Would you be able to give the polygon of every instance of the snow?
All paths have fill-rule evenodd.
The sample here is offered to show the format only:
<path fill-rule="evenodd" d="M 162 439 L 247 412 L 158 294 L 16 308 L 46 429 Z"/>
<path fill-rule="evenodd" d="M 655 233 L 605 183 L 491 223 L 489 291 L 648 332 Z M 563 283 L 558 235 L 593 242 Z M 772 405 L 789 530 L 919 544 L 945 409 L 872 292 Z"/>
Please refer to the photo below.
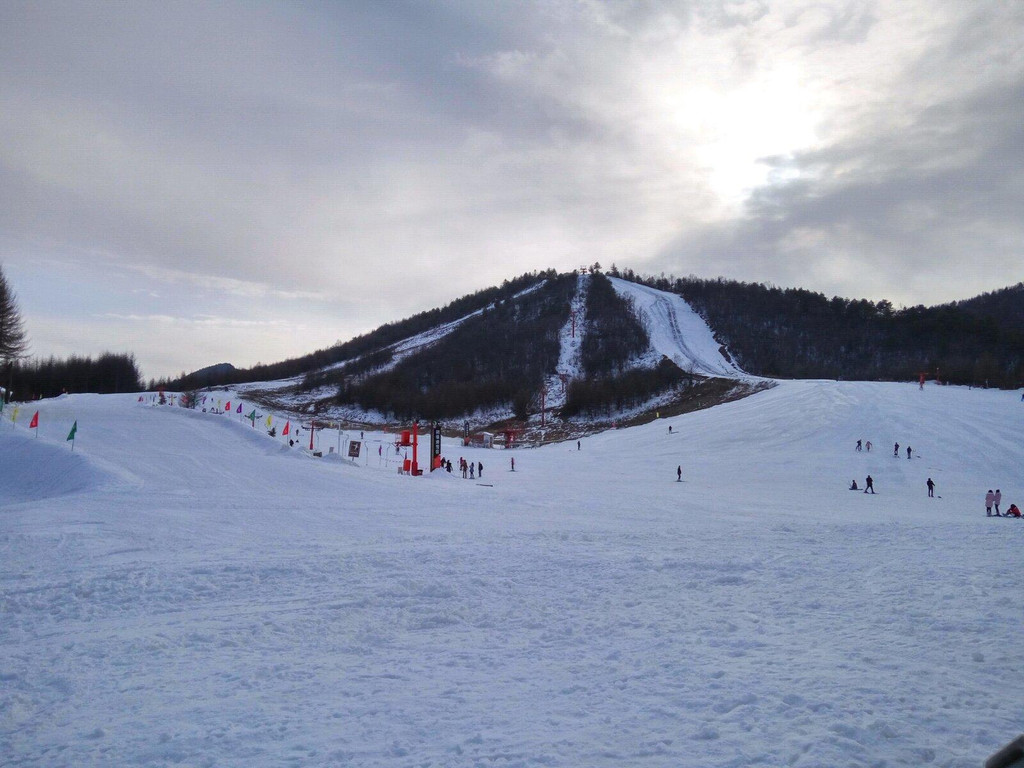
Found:
<path fill-rule="evenodd" d="M 618 293 L 622 296 L 632 300 L 636 309 L 649 333 L 655 364 L 663 355 L 672 360 L 684 370 L 700 375 L 730 378 L 744 378 L 743 372 L 730 361 L 723 356 L 710 328 L 682 297 L 618 278 L 609 278 Z"/>
<path fill-rule="evenodd" d="M 716 766 L 976 766 L 1021 730 L 1024 608 L 1019 580 L 1024 521 L 984 517 L 984 492 L 1000 486 L 1006 504 L 1024 499 L 1021 394 L 930 385 L 816 381 L 788 382 L 740 401 L 636 427 L 533 450 L 466 449 L 445 438 L 445 456 L 483 462 L 483 477 L 473 482 L 444 472 L 413 479 L 375 461 L 318 460 L 236 417 L 138 403 L 135 396 L 76 395 L 22 407 L 18 425 L 0 424 L 0 743 L 3 765 Z M 878 496 L 845 490 L 871 473 Z M 38 438 L 24 427 L 37 406 L 41 416 Z M 79 425 L 74 453 L 64 439 L 74 419 Z M 895 440 L 920 458 L 892 457 Z M 872 440 L 874 451 L 854 453 L 856 439 Z M 335 444 L 337 433 L 321 433 L 322 448 Z M 926 498 L 928 476 L 942 498 Z"/>

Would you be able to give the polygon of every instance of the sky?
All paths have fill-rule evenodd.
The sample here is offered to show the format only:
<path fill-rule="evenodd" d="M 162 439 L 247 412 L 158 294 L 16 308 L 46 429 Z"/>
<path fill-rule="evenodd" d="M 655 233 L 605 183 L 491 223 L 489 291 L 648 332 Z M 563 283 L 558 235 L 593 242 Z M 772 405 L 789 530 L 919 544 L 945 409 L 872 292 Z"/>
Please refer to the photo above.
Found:
<path fill-rule="evenodd" d="M 599 264 L 645 273 L 726 277 L 912 306 L 957 300 L 1017 283 L 1024 273 L 1024 3 L 981 0 L 721 0 L 694 2 L 564 0 L 280 3 L 0 2 L 0 263 L 19 300 L 33 356 L 133 352 L 146 378 L 170 376 L 222 361 L 244 366 L 302 355 L 529 271 Z"/>

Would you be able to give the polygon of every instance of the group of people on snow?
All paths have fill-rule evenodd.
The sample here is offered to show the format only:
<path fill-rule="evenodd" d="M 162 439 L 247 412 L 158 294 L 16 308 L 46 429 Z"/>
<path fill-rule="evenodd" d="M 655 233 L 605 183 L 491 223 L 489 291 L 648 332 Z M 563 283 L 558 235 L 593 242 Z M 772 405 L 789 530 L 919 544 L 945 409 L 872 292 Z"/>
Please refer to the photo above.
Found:
<path fill-rule="evenodd" d="M 482 478 L 483 465 L 482 462 L 477 462 L 467 461 L 464 457 L 459 457 L 459 468 L 464 479 L 471 479 Z M 451 463 L 448 459 L 446 467 L 447 471 L 451 473 Z"/>
<path fill-rule="evenodd" d="M 1011 504 L 1005 513 L 1001 513 L 999 508 L 1002 500 L 1002 495 L 1001 490 L 997 488 L 994 492 L 990 488 L 987 492 L 985 497 L 986 513 L 987 516 L 1000 516 L 1021 518 L 1021 512 L 1016 504 Z"/>
<path fill-rule="evenodd" d="M 869 453 L 871 451 L 872 445 L 871 441 L 865 441 L 858 439 L 855 446 L 855 451 L 860 452 L 866 449 Z M 893 457 L 899 457 L 900 445 L 897 441 L 894 445 Z M 906 446 L 906 454 L 908 459 L 912 459 L 913 450 L 911 446 Z"/>
<path fill-rule="evenodd" d="M 999 511 L 1002 498 L 1002 494 L 1000 489 L 993 490 L 989 489 L 985 497 L 986 516 L 1001 516 L 1021 518 L 1021 512 L 1016 504 L 1011 504 L 1004 514 Z M 869 474 L 865 480 L 863 493 L 875 494 L 873 479 Z M 934 498 L 936 485 L 932 478 L 928 477 L 926 483 L 928 498 Z M 866 449 L 870 452 L 871 446 L 870 440 L 866 444 L 858 439 L 854 450 L 859 451 Z M 849 486 L 849 490 L 861 490 L 855 478 Z M 900 446 L 897 441 L 894 445 L 894 458 L 899 456 Z M 907 458 L 912 459 L 912 448 L 907 445 L 906 450 Z"/>

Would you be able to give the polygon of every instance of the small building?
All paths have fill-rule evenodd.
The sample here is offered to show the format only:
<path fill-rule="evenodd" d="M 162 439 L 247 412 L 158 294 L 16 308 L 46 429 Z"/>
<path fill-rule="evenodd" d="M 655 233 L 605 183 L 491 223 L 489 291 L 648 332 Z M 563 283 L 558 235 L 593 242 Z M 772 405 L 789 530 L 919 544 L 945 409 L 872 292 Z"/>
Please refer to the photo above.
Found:
<path fill-rule="evenodd" d="M 474 447 L 493 448 L 494 442 L 494 434 L 489 432 L 478 432 L 470 435 L 465 441 L 465 445 Z"/>

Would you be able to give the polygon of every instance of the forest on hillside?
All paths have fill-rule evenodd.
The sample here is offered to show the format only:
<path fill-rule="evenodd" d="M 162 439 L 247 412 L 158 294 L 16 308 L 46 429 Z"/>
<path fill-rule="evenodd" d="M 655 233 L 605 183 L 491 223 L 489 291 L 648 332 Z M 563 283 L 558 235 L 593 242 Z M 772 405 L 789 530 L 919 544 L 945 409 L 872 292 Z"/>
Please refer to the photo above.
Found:
<path fill-rule="evenodd" d="M 1014 388 L 1024 383 L 1024 324 L 1019 307 L 1024 300 L 1024 284 L 966 301 L 930 307 L 918 306 L 896 310 L 889 301 L 850 300 L 805 290 L 718 279 L 639 276 L 630 270 L 620 273 L 614 269 L 610 274 L 683 296 L 707 321 L 717 336 L 744 369 L 758 375 L 783 378 L 825 378 L 871 380 L 915 380 L 922 372 L 947 383 Z"/>
<path fill-rule="evenodd" d="M 568 317 L 569 307 L 576 288 L 576 275 L 572 274 L 550 275 L 544 286 L 523 296 L 499 300 L 479 314 L 466 320 L 453 331 L 426 349 L 402 359 L 390 369 L 382 372 L 347 366 L 336 373 L 339 379 L 336 403 L 379 412 L 390 418 L 452 419 L 468 416 L 480 410 L 511 406 L 519 419 L 526 416 L 545 376 L 554 371 L 559 357 L 559 334 Z"/>
<path fill-rule="evenodd" d="M 546 279 L 556 276 L 554 269 L 541 272 L 526 273 L 514 279 L 504 281 L 502 285 L 480 290 L 457 299 L 442 307 L 425 311 L 400 321 L 384 324 L 373 331 L 306 355 L 271 364 L 259 364 L 247 369 L 217 366 L 195 374 L 183 374 L 175 380 L 152 381 L 149 389 L 163 388 L 177 390 L 189 390 L 198 388 L 277 380 L 298 376 L 330 366 L 353 360 L 435 327 L 461 318 L 493 303 L 507 299 Z"/>

